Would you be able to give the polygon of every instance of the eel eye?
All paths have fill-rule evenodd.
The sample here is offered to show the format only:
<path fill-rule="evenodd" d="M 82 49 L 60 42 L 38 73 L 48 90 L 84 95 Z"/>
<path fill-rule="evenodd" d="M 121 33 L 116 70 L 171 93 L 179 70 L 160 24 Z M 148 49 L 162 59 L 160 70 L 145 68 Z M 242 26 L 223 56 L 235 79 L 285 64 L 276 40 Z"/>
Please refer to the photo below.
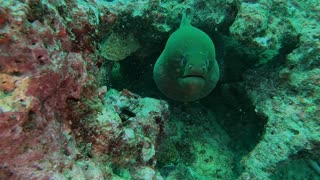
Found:
<path fill-rule="evenodd" d="M 181 65 L 184 66 L 186 65 L 187 61 L 186 57 L 184 55 L 183 58 L 181 60 Z"/>

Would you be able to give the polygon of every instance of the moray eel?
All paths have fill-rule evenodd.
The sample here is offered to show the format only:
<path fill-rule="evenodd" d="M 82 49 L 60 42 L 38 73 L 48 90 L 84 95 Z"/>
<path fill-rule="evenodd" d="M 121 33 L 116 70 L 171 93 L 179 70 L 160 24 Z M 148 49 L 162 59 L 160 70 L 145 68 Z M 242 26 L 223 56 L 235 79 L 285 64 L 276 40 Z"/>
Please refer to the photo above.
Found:
<path fill-rule="evenodd" d="M 183 14 L 180 26 L 169 38 L 162 53 L 155 63 L 153 74 L 155 82 L 159 90 L 167 97 L 179 101 L 194 101 L 202 98 L 206 96 L 215 88 L 220 76 L 218 64 L 216 60 L 216 56 L 214 44 L 207 34 L 199 29 L 192 26 L 191 24 L 191 20 L 187 18 L 186 14 Z"/>

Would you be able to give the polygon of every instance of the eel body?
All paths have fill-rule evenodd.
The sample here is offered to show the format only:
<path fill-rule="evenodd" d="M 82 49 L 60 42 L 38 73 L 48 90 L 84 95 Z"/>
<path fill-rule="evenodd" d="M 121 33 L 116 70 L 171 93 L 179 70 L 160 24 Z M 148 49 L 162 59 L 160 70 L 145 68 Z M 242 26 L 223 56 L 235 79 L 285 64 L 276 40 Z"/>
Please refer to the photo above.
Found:
<path fill-rule="evenodd" d="M 187 18 L 184 13 L 180 26 L 169 38 L 163 51 L 157 60 L 154 67 L 153 74 L 156 85 L 163 94 L 169 98 L 179 101 L 194 101 L 202 98 L 208 95 L 215 87 L 219 79 L 219 67 L 217 62 L 214 44 L 207 34 L 199 29 L 192 26 L 191 24 L 191 20 Z"/>

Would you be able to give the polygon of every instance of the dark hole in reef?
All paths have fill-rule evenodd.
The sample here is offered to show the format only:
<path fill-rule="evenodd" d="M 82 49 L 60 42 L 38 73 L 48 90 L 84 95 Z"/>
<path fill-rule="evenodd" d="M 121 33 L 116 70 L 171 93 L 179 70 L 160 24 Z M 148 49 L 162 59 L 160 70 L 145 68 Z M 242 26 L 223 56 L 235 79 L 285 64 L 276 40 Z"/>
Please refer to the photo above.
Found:
<path fill-rule="evenodd" d="M 201 104 L 209 108 L 215 115 L 216 120 L 220 125 L 227 133 L 231 140 L 230 148 L 233 152 L 235 156 L 235 167 L 233 172 L 238 175 L 240 175 L 241 169 L 240 160 L 246 155 L 258 144 L 264 132 L 264 127 L 267 121 L 267 118 L 257 114 L 255 111 L 255 107 L 252 105 L 251 100 L 247 95 L 243 86 L 242 82 L 237 82 L 233 83 L 223 84 L 218 85 L 210 95 L 206 99 L 201 100 Z"/>
<path fill-rule="evenodd" d="M 121 110 L 120 115 L 119 115 L 122 121 L 123 125 L 126 125 L 128 123 L 128 119 L 131 117 L 135 117 L 137 115 L 128 109 L 129 108 L 123 107 L 125 108 L 121 108 Z"/>
<path fill-rule="evenodd" d="M 67 156 L 70 156 L 70 153 L 67 148 L 64 148 L 63 150 L 63 154 Z"/>
<path fill-rule="evenodd" d="M 223 55 L 224 63 L 224 73 L 222 79 L 218 83 L 217 87 L 213 90 L 211 94 L 204 98 L 199 100 L 200 104 L 214 114 L 216 122 L 221 126 L 230 137 L 231 150 L 235 156 L 233 172 L 238 175 L 241 171 L 240 160 L 246 155 L 256 146 L 264 132 L 264 126 L 266 123 L 267 119 L 256 114 L 250 98 L 248 97 L 243 84 L 245 81 L 243 74 L 249 69 L 253 67 L 258 60 L 257 57 L 249 57 L 234 46 L 225 48 L 227 54 Z M 127 89 L 142 96 L 151 97 L 168 101 L 171 107 L 176 107 L 184 103 L 171 100 L 167 98 L 159 91 L 154 82 L 153 77 L 153 66 L 159 55 L 150 56 L 144 59 L 134 57 L 134 56 L 129 57 L 124 60 L 119 62 L 120 68 L 117 74 L 111 74 L 111 81 L 112 87 L 119 90 L 123 89 Z M 194 156 L 191 152 L 192 144 L 186 142 L 175 143 L 175 147 L 179 152 L 180 160 L 184 165 L 189 166 L 195 160 Z M 157 165 L 157 168 L 164 169 L 164 171 L 170 171 L 176 167 L 169 167 L 166 170 L 168 164 L 163 163 L 162 165 Z M 194 121 L 189 121 L 184 124 L 190 126 L 195 125 Z M 211 127 L 204 127 L 203 130 L 210 132 Z M 124 118 L 123 121 L 127 121 L 128 118 Z M 184 111 L 182 105 L 181 111 Z"/>
<path fill-rule="evenodd" d="M 126 108 L 122 108 L 121 111 L 121 113 L 127 115 L 129 117 L 135 117 L 136 116 L 135 113 L 132 112 Z"/>
<path fill-rule="evenodd" d="M 86 153 L 87 157 L 92 158 L 94 157 L 92 156 L 91 151 L 88 150 Z"/>
<path fill-rule="evenodd" d="M 117 166 L 119 165 L 112 164 L 111 166 L 112 170 L 112 172 L 116 175 L 120 176 L 121 178 L 121 167 Z"/>
<path fill-rule="evenodd" d="M 216 114 L 216 120 L 228 134 L 235 145 L 233 148 L 237 151 L 243 149 L 241 150 L 249 151 L 253 149 L 255 145 L 259 142 L 260 138 L 263 133 L 264 126 L 266 122 L 266 118 L 258 115 L 255 111 L 254 107 L 244 91 L 241 87 L 241 83 L 233 83 L 235 84 L 222 85 L 218 86 L 211 94 L 209 97 L 201 101 L 201 103 L 208 107 L 212 111 Z"/>
<path fill-rule="evenodd" d="M 15 63 L 19 64 L 23 62 L 19 59 L 15 59 Z"/>
<path fill-rule="evenodd" d="M 28 115 L 28 119 L 24 122 L 22 126 L 24 131 L 28 132 L 34 129 L 35 129 L 35 124 L 36 116 L 35 112 L 31 111 L 29 111 Z"/>
<path fill-rule="evenodd" d="M 11 129 L 11 133 L 15 133 L 17 130 L 17 128 L 15 127 Z"/>
<path fill-rule="evenodd" d="M 160 116 L 156 116 L 154 119 L 156 120 L 154 121 L 158 124 L 161 124 L 162 122 L 162 118 Z"/>
<path fill-rule="evenodd" d="M 294 49 L 298 48 L 299 42 L 300 44 L 300 40 L 301 34 L 295 35 L 286 34 L 283 38 L 281 48 L 279 50 L 279 54 L 273 59 L 285 59 L 287 55 L 291 53 Z"/>
<path fill-rule="evenodd" d="M 13 172 L 11 172 L 11 170 L 7 167 L 9 166 L 3 165 L 1 166 L 0 167 L 0 179 L 5 179 L 9 177 L 13 176 Z"/>
<path fill-rule="evenodd" d="M 45 63 L 42 55 L 38 55 L 37 58 L 39 62 L 40 65 L 44 65 Z"/>
<path fill-rule="evenodd" d="M 165 99 L 165 97 L 161 94 L 157 88 L 153 79 L 153 67 L 155 60 L 159 57 L 153 56 L 142 59 L 136 58 L 131 56 L 119 62 L 119 67 L 117 71 L 112 71 L 110 78 L 110 82 L 112 86 L 111 88 L 114 88 L 118 90 L 127 89 L 143 97 L 154 97 L 160 99 Z"/>
<path fill-rule="evenodd" d="M 10 75 L 15 76 L 22 76 L 23 73 L 22 73 L 18 71 L 12 71 L 14 72 L 10 73 Z"/>
<path fill-rule="evenodd" d="M 66 6 L 61 6 L 60 4 L 57 8 L 58 12 L 61 16 L 64 16 L 66 13 Z"/>

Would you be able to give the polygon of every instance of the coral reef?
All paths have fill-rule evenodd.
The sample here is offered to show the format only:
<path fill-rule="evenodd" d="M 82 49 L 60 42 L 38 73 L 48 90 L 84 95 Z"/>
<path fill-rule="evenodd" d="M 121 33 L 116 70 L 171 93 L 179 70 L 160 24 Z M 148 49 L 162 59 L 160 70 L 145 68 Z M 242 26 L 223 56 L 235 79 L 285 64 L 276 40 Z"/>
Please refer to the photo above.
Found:
<path fill-rule="evenodd" d="M 320 10 L 317 0 L 304 1 L 228 0 L 207 1 L 201 0 L 135 0 L 131 1 L 73 0 L 66 1 L 34 0 L 9 0 L 0 2 L 0 179 L 237 179 L 319 179 L 320 115 L 319 105 L 320 83 L 320 25 Z M 168 37 L 179 26 L 180 16 L 184 10 L 190 10 L 193 17 L 192 24 L 207 33 L 215 43 L 217 52 L 224 60 L 222 77 L 213 93 L 201 101 L 182 104 L 168 100 L 158 92 L 152 78 L 152 66 L 163 48 Z M 221 44 L 218 37 L 225 41 Z M 120 91 L 114 89 L 130 89 Z"/>
<path fill-rule="evenodd" d="M 243 3 L 244 8 L 250 8 L 247 6 L 261 6 L 268 7 L 268 12 L 261 11 L 256 15 L 251 17 L 264 17 L 268 15 L 268 22 L 266 26 L 260 25 L 265 28 L 263 35 L 254 36 L 246 39 L 252 42 L 256 41 L 256 37 L 272 37 L 267 46 L 267 51 L 261 50 L 259 45 L 254 47 L 263 51 L 261 55 L 273 49 L 272 47 L 279 47 L 274 49 L 276 53 L 268 58 L 264 57 L 259 59 L 260 63 L 268 60 L 273 61 L 261 67 L 250 70 L 245 76 L 245 88 L 255 107 L 256 112 L 268 118 L 265 128 L 264 134 L 261 140 L 248 156 L 243 159 L 242 162 L 246 172 L 242 176 L 243 180 L 249 177 L 266 178 L 276 170 L 281 163 L 288 161 L 294 156 L 306 153 L 305 159 L 311 158 L 319 161 L 319 154 L 315 152 L 319 150 L 320 131 L 319 107 L 319 86 L 320 78 L 319 63 L 320 43 L 318 37 L 313 33 L 320 32 L 320 26 L 314 22 L 319 21 L 319 14 L 314 12 L 320 12 L 319 8 L 315 6 L 315 2 L 281 1 L 268 4 L 261 2 L 248 5 L 248 3 Z M 307 6 L 316 10 L 312 12 L 307 12 L 303 9 Z M 248 21 L 245 17 L 239 16 L 238 21 Z M 309 13 L 308 20 L 306 20 L 305 13 Z M 271 36 L 267 34 L 276 32 Z M 281 18 L 278 17 L 281 12 Z"/>
<path fill-rule="evenodd" d="M 104 27 L 111 26 L 115 22 L 108 19 L 109 14 L 103 14 L 106 10 L 101 10 L 98 18 L 94 12 L 98 10 L 90 4 L 78 4 L 74 2 L 51 3 L 46 1 L 28 1 L 24 3 L 16 1 L 1 1 L 1 28 L 0 61 L 1 71 L 0 112 L 1 122 L 0 145 L 1 149 L 0 158 L 0 179 L 26 179 L 65 178 L 72 177 L 77 179 L 86 178 L 92 179 L 113 177 L 115 166 L 130 161 L 132 169 L 129 175 L 134 177 L 147 179 L 153 176 L 158 176 L 154 168 L 156 159 L 154 159 L 156 142 L 166 116 L 167 105 L 151 99 L 142 99 L 128 91 L 123 91 L 122 96 L 134 99 L 125 101 L 121 96 L 115 97 L 120 106 L 110 100 L 105 102 L 103 97 L 106 92 L 106 88 L 97 88 L 98 83 L 94 75 L 100 67 L 95 55 L 95 37 L 91 34 L 97 27 L 98 19 L 104 23 Z M 103 116 L 101 112 L 114 116 L 120 113 L 125 114 L 123 108 L 135 108 L 129 115 L 134 114 L 139 120 L 128 119 L 136 124 L 127 122 L 129 128 L 118 122 L 117 126 L 113 127 L 113 120 Z M 103 153 L 108 156 L 111 163 L 108 171 L 102 166 L 103 160 L 96 154 Z M 102 109 L 104 103 L 113 104 L 117 111 Z M 88 158 L 83 152 L 88 148 L 83 148 L 78 144 L 91 147 L 90 155 L 93 159 Z M 80 122 L 79 119 L 91 119 L 86 123 Z M 84 138 L 87 133 L 96 135 Z M 80 139 L 91 140 L 84 144 Z M 115 132 L 114 138 L 107 136 Z M 127 155 L 122 155 L 124 151 L 128 151 Z M 143 172 L 148 172 L 150 176 L 146 176 Z M 148 103 L 148 108 L 141 108 L 147 106 L 143 103 Z M 137 162 L 131 162 L 135 157 Z M 89 12 L 93 13 L 88 16 Z M 77 130 L 82 127 L 81 131 Z M 99 129 L 103 127 L 107 129 Z M 101 137 L 98 133 L 102 133 Z"/>
<path fill-rule="evenodd" d="M 300 10 L 295 8 L 295 4 L 288 1 L 266 2 L 268 1 L 258 1 L 256 2 L 242 2 L 236 19 L 230 28 L 231 36 L 236 39 L 238 43 L 245 44 L 245 46 L 239 46 L 239 49 L 250 56 L 254 56 L 259 58 L 259 63 L 265 63 L 273 58 L 281 52 L 281 49 L 288 48 L 294 48 L 297 44 L 299 40 L 299 32 L 296 30 L 300 27 L 297 27 L 294 19 L 295 15 Z"/>
<path fill-rule="evenodd" d="M 72 159 L 68 159 L 65 151 L 69 148 L 73 154 L 72 143 L 64 136 L 71 133 L 69 122 L 73 120 L 68 118 L 73 110 L 68 109 L 70 101 L 80 102 L 81 96 L 86 89 L 90 89 L 94 79 L 88 72 L 87 66 L 91 64 L 92 56 L 88 53 L 79 53 L 71 51 L 73 44 L 71 38 L 65 31 L 63 20 L 56 16 L 56 11 L 50 5 L 45 8 L 50 13 L 57 19 L 42 19 L 42 22 L 33 20 L 41 17 L 36 9 L 31 10 L 28 8 L 44 8 L 43 6 L 35 7 L 35 1 L 29 1 L 29 5 L 17 1 L 1 1 L 1 31 L 2 37 L 0 46 L 1 86 L 0 114 L 1 122 L 0 146 L 2 150 L 0 154 L 1 169 L 0 174 L 1 179 L 28 179 L 33 178 L 42 179 L 52 177 L 56 173 L 62 172 L 63 168 L 72 166 Z M 87 98 L 94 96 L 93 94 L 87 94 Z"/>
<path fill-rule="evenodd" d="M 119 92 L 111 88 L 106 94 L 103 107 L 95 118 L 85 118 L 73 125 L 79 147 L 85 147 L 85 151 L 94 159 L 100 159 L 101 163 L 110 165 L 110 171 L 107 171 L 106 177 L 110 178 L 118 176 L 123 178 L 146 179 L 161 177 L 155 169 L 156 161 L 156 156 L 155 154 L 159 139 L 164 134 L 164 126 L 169 114 L 167 102 L 149 98 L 143 98 L 127 90 Z"/>
<path fill-rule="evenodd" d="M 170 110 L 171 114 L 166 127 L 166 138 L 161 143 L 163 147 L 159 147 L 158 159 L 159 163 L 158 166 L 161 173 L 165 175 L 166 179 L 236 179 L 235 175 L 233 171 L 235 167 L 234 156 L 229 146 L 231 142 L 227 134 L 216 121 L 213 113 L 205 107 L 198 103 L 197 104 L 175 105 Z"/>

